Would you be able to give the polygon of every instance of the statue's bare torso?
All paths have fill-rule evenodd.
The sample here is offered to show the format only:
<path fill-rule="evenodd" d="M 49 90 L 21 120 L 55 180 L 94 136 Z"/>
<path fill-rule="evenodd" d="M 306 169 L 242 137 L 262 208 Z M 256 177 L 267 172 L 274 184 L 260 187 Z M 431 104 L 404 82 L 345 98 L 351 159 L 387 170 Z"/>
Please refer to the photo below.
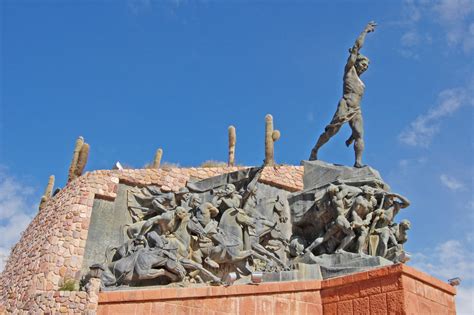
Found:
<path fill-rule="evenodd" d="M 359 77 L 354 67 L 352 67 L 345 73 L 344 77 L 343 92 L 343 97 L 346 101 L 348 107 L 355 108 L 360 108 L 360 102 L 363 96 L 365 90 L 365 86 Z"/>

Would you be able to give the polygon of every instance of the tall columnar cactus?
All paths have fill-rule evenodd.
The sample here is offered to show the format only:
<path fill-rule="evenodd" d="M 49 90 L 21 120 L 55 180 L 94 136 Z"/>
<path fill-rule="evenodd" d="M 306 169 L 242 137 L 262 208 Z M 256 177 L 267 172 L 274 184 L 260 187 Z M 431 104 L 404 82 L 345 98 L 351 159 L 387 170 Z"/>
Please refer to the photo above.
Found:
<path fill-rule="evenodd" d="M 53 175 L 52 174 L 49 178 L 47 187 L 46 188 L 44 194 L 41 198 L 41 199 L 39 207 L 41 209 L 46 202 L 48 200 L 51 198 L 55 180 L 55 176 Z"/>
<path fill-rule="evenodd" d="M 152 168 L 157 169 L 160 167 L 163 151 L 160 147 L 156 152 L 154 158 L 153 165 L 152 163 Z"/>
<path fill-rule="evenodd" d="M 76 168 L 74 173 L 76 177 L 78 177 L 82 175 L 86 164 L 88 159 L 89 154 L 89 150 L 90 148 L 88 143 L 84 143 L 81 148 L 78 158 Z"/>
<path fill-rule="evenodd" d="M 272 166 L 275 164 L 274 157 L 274 142 L 278 140 L 280 137 L 280 131 L 276 130 L 273 129 L 273 119 L 272 115 L 268 114 L 265 117 L 265 158 L 264 165 L 267 166 Z"/>
<path fill-rule="evenodd" d="M 88 157 L 89 153 L 89 144 L 85 143 L 82 136 L 76 140 L 75 148 L 73 154 L 73 158 L 69 170 L 68 182 L 69 182 L 82 175 L 84 169 L 87 162 Z"/>
<path fill-rule="evenodd" d="M 231 126 L 228 127 L 228 143 L 229 141 L 228 148 L 228 166 L 234 166 L 235 164 L 235 155 L 236 135 L 236 131 L 235 127 L 231 125 Z"/>
<path fill-rule="evenodd" d="M 80 151 L 84 143 L 84 139 L 81 135 L 76 141 L 74 150 L 73 154 L 73 158 L 69 169 L 68 179 L 68 183 L 69 182 L 76 178 L 75 174 L 75 170 L 77 165 L 77 163 L 79 156 Z"/>

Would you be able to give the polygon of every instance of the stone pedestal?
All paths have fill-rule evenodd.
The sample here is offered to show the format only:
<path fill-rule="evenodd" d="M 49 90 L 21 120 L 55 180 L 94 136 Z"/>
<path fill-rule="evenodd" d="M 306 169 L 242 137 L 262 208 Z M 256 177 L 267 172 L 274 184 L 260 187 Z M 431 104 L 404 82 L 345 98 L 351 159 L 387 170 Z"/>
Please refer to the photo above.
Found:
<path fill-rule="evenodd" d="M 230 314 L 342 314 L 346 315 L 353 314 L 455 314 L 454 296 L 457 291 L 450 285 L 407 266 L 400 264 L 325 280 L 296 281 L 265 283 L 257 285 L 236 285 L 227 287 L 163 288 L 136 290 L 124 290 L 112 292 L 102 292 L 99 296 L 98 314 Z"/>

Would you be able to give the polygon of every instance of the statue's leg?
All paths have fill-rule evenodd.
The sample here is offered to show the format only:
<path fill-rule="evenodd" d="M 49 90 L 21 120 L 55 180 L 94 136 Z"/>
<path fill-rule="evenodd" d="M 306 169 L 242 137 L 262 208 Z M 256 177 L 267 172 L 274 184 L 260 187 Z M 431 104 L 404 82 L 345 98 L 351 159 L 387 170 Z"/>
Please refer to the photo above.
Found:
<path fill-rule="evenodd" d="M 359 238 L 358 236 L 357 245 L 358 253 L 363 254 L 365 249 L 364 247 L 366 240 L 368 236 L 368 228 L 366 227 L 361 227 L 361 232 Z"/>
<path fill-rule="evenodd" d="M 140 231 L 139 231 L 138 235 L 145 235 L 152 227 L 161 217 L 160 216 L 156 216 L 151 218 L 146 221 L 145 222 L 141 227 Z"/>
<path fill-rule="evenodd" d="M 355 162 L 354 167 L 358 168 L 363 167 L 362 160 L 362 154 L 365 146 L 363 138 L 364 131 L 363 127 L 363 123 L 362 116 L 360 115 L 356 115 L 350 122 L 349 120 L 349 124 L 352 130 L 352 134 L 351 136 L 355 141 L 354 147 L 355 155 Z"/>
<path fill-rule="evenodd" d="M 389 239 L 392 243 L 395 246 L 399 244 L 399 243 L 396 238 L 394 234 L 393 233 L 389 233 Z"/>
<path fill-rule="evenodd" d="M 346 235 L 336 250 L 336 253 L 343 252 L 345 249 L 353 239 L 355 237 L 355 233 L 351 230 L 346 232 L 349 234 L 346 234 Z"/>
<path fill-rule="evenodd" d="M 217 283 L 220 282 L 220 279 L 211 272 L 204 268 L 202 265 L 195 262 L 191 260 L 182 258 L 184 259 L 180 259 L 180 262 L 184 267 L 186 269 L 198 270 L 204 274 L 215 282 Z"/>
<path fill-rule="evenodd" d="M 390 232 L 388 228 L 386 227 L 384 227 L 380 232 L 380 238 L 381 242 L 379 244 L 380 252 L 378 253 L 377 254 L 382 257 L 385 257 L 388 247 L 388 241 L 390 236 Z"/>
<path fill-rule="evenodd" d="M 322 244 L 328 240 L 337 232 L 339 228 L 337 225 L 333 225 L 328 229 L 324 235 L 324 236 L 316 238 L 304 251 L 306 252 L 310 252 L 315 248 Z"/>
<path fill-rule="evenodd" d="M 331 138 L 340 130 L 341 126 L 342 125 L 335 125 L 337 126 L 329 125 L 325 127 L 325 131 L 320 135 L 316 144 L 313 148 L 310 155 L 309 160 L 318 160 L 317 155 L 319 150 L 324 144 L 328 142 L 330 138 Z"/>
<path fill-rule="evenodd" d="M 345 142 L 346 146 L 349 147 L 353 142 L 355 140 L 353 135 L 351 133 L 351 135 Z"/>
<path fill-rule="evenodd" d="M 256 252 L 258 253 L 266 256 L 278 263 L 281 267 L 285 268 L 287 266 L 280 259 L 270 252 L 264 248 L 261 244 L 257 243 L 253 243 L 255 244 L 252 244 L 252 249 Z"/>
<path fill-rule="evenodd" d="M 336 253 L 341 252 L 345 249 L 356 235 L 352 228 L 351 229 L 349 221 L 343 216 L 343 215 L 339 215 L 336 220 L 336 225 L 334 226 L 338 226 L 340 230 L 342 230 L 345 235 L 345 236 L 336 250 Z"/>
<path fill-rule="evenodd" d="M 319 137 L 317 142 L 313 148 L 310 155 L 309 160 L 318 160 L 317 155 L 319 150 L 324 144 L 328 142 L 330 138 L 334 136 L 340 129 L 342 125 L 341 120 L 345 114 L 347 110 L 347 105 L 345 99 L 341 99 L 338 105 L 337 110 L 332 119 L 330 124 L 325 127 L 325 131 Z"/>

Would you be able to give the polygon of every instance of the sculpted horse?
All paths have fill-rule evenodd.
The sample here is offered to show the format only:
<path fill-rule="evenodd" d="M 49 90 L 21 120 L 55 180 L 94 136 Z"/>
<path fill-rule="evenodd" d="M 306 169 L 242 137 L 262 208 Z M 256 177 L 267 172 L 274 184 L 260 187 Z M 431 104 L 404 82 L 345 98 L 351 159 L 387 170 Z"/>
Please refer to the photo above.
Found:
<path fill-rule="evenodd" d="M 180 223 L 172 233 L 165 237 L 170 247 L 176 248 L 176 256 L 183 267 L 187 270 L 197 270 L 208 277 L 214 282 L 219 283 L 220 279 L 206 269 L 200 264 L 190 259 L 191 254 L 190 252 L 192 239 L 189 230 L 196 235 L 201 236 L 205 234 L 204 230 L 198 222 L 191 220 L 191 215 L 184 207 L 179 207 L 176 209 L 177 215 L 180 219 Z"/>
<path fill-rule="evenodd" d="M 244 248 L 246 249 L 251 248 L 256 252 L 269 258 L 276 262 L 281 267 L 286 270 L 288 268 L 284 262 L 275 254 L 266 249 L 261 243 L 264 238 L 267 238 L 269 244 L 273 245 L 279 249 L 285 245 L 287 241 L 282 233 L 282 223 L 286 222 L 287 219 L 282 212 L 284 208 L 283 199 L 279 197 L 267 200 L 267 206 L 272 214 L 272 219 L 269 220 L 261 216 L 261 214 L 254 208 L 248 208 L 246 213 L 254 220 L 252 225 L 247 227 L 248 233 L 244 238 Z"/>
<path fill-rule="evenodd" d="M 100 268 L 103 270 L 101 278 L 103 285 L 108 286 L 124 284 L 131 284 L 146 280 L 154 279 L 163 276 L 168 277 L 171 282 L 183 280 L 188 270 L 198 270 L 209 278 L 214 282 L 220 282 L 220 279 L 197 263 L 188 258 L 191 238 L 188 228 L 199 235 L 205 232 L 200 226 L 190 219 L 190 215 L 183 207 L 178 207 L 175 211 L 173 217 L 165 225 L 173 230 L 168 236 L 160 235 L 155 231 L 148 232 L 147 238 L 140 235 L 117 248 L 110 248 L 106 257 L 113 257 L 111 262 Z M 148 243 L 152 244 L 152 247 L 148 246 Z"/>
<path fill-rule="evenodd" d="M 162 248 L 165 246 L 151 248 L 146 246 L 146 240 L 143 238 L 138 238 L 126 242 L 117 248 L 108 248 L 106 252 L 106 264 L 92 266 L 102 269 L 101 277 L 102 285 L 107 287 L 120 285 L 124 284 L 129 285 L 140 281 L 154 279 L 162 276 L 166 276 L 172 281 L 177 281 L 184 278 L 186 272 L 183 266 L 179 264 L 173 254 Z"/>
<path fill-rule="evenodd" d="M 225 210 L 218 224 L 217 234 L 210 237 L 219 240 L 218 244 L 200 247 L 203 256 L 208 257 L 213 261 L 219 264 L 224 263 L 229 263 L 234 265 L 243 275 L 248 275 L 252 272 L 246 267 L 247 258 L 251 257 L 260 259 L 270 264 L 273 264 L 269 259 L 251 249 L 244 250 L 244 237 L 243 226 L 254 225 L 254 220 L 246 214 L 241 209 L 235 208 L 230 208 Z"/>

